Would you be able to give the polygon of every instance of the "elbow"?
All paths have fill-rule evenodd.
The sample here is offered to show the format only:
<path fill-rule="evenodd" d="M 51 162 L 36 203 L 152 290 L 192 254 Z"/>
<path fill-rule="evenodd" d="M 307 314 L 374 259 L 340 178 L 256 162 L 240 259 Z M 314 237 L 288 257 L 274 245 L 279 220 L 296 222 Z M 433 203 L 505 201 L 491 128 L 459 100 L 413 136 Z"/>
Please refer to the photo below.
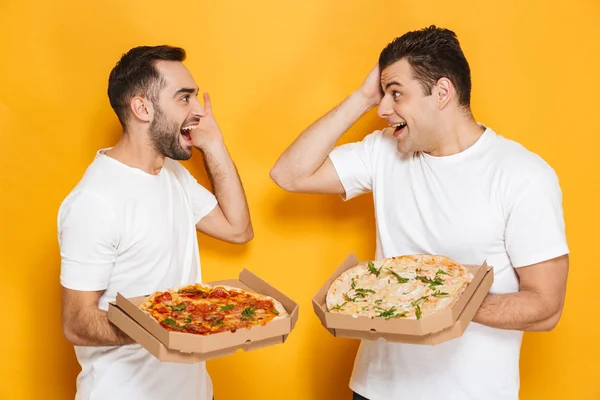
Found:
<path fill-rule="evenodd" d="M 554 330 L 558 324 L 561 318 L 562 310 L 558 310 L 548 317 L 543 320 L 531 325 L 526 331 L 539 332 L 550 332 Z"/>
<path fill-rule="evenodd" d="M 253 227 L 252 229 L 251 225 L 239 238 L 237 243 L 240 244 L 245 244 L 251 241 L 254 237 Z"/>
<path fill-rule="evenodd" d="M 73 327 L 67 324 L 63 323 L 63 327 L 62 328 L 64 337 L 71 345 L 76 346 L 81 346 L 85 345 L 84 341 L 81 338 L 77 333 Z"/>
<path fill-rule="evenodd" d="M 550 307 L 549 307 L 552 312 L 550 316 L 544 320 L 542 327 L 544 332 L 549 332 L 555 329 L 559 322 L 561 318 L 563 310 L 564 303 L 564 299 L 559 302 L 555 302 L 551 303 Z"/>
<path fill-rule="evenodd" d="M 561 317 L 562 311 L 562 310 L 555 313 L 550 317 L 544 321 L 543 325 L 541 327 L 541 331 L 546 332 L 550 332 L 555 329 L 559 322 Z"/>
<path fill-rule="evenodd" d="M 251 241 L 254 237 L 254 233 L 253 228 L 251 224 L 249 224 L 247 228 L 241 232 L 237 233 L 231 237 L 231 243 L 238 244 L 245 244 Z"/>
<path fill-rule="evenodd" d="M 270 170 L 270 178 L 277 186 L 286 191 L 292 192 L 294 191 L 293 180 L 286 177 L 284 173 L 282 173 L 281 168 L 276 165 Z"/>
<path fill-rule="evenodd" d="M 82 315 L 79 311 L 74 313 L 70 313 L 67 315 L 63 314 L 62 321 L 62 331 L 65 338 L 71 345 L 76 346 L 86 346 L 90 345 L 89 341 L 86 336 L 84 331 L 82 330 L 85 325 L 82 325 Z"/>

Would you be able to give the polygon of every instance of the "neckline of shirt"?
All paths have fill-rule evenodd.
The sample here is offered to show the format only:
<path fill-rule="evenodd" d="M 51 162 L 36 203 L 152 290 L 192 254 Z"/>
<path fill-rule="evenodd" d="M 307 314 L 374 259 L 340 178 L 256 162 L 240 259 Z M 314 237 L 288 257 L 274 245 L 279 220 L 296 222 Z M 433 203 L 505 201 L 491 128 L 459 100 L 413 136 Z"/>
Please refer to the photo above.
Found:
<path fill-rule="evenodd" d="M 105 153 L 112 148 L 102 148 L 97 151 L 96 157 L 106 160 L 114 165 L 116 165 L 121 168 L 129 171 L 138 175 L 146 177 L 149 179 L 157 179 L 162 176 L 165 169 L 164 164 L 161 168 L 158 174 L 154 175 L 147 172 L 139 168 L 130 166 L 120 161 L 105 154 Z"/>
<path fill-rule="evenodd" d="M 480 123 L 477 124 L 486 129 L 484 131 L 482 134 L 477 140 L 477 141 L 467 148 L 460 152 L 451 155 L 445 156 L 433 156 L 429 154 L 423 152 L 419 153 L 429 162 L 442 163 L 452 163 L 462 161 L 466 158 L 470 156 L 479 152 L 483 151 L 486 147 L 491 141 L 495 135 L 494 131 L 488 127 Z"/>

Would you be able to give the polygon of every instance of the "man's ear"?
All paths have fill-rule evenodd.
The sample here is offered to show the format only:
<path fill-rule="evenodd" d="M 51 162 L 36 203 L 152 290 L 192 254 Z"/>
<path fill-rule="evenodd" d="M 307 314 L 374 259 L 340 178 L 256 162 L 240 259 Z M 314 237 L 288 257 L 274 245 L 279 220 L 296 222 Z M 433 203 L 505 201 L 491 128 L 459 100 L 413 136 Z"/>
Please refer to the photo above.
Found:
<path fill-rule="evenodd" d="M 445 108 L 455 94 L 455 90 L 453 85 L 451 81 L 447 78 L 440 78 L 433 88 L 433 93 L 440 109 Z"/>
<path fill-rule="evenodd" d="M 130 110 L 135 118 L 139 120 L 144 122 L 148 122 L 152 121 L 154 112 L 153 106 L 151 101 L 144 97 L 138 96 L 134 96 L 130 102 Z"/>

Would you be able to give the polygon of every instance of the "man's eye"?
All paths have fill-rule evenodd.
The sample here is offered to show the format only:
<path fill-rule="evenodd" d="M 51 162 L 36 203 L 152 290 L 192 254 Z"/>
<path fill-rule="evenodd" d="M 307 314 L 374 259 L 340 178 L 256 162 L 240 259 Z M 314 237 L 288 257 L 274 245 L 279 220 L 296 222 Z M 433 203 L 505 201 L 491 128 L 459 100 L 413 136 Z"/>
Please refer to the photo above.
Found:
<path fill-rule="evenodd" d="M 189 95 L 185 95 L 187 96 L 182 97 L 182 101 L 187 102 L 189 101 Z"/>

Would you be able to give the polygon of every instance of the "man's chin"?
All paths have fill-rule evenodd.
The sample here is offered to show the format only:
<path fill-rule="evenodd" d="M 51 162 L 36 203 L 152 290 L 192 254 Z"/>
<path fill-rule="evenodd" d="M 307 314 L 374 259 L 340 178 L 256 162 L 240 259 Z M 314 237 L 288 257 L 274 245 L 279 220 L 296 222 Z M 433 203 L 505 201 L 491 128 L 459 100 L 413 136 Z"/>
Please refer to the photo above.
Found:
<path fill-rule="evenodd" d="M 192 156 L 192 147 L 186 147 L 181 147 L 178 151 L 174 152 L 173 151 L 169 154 L 165 154 L 165 157 L 171 158 L 171 159 L 179 161 L 184 161 L 190 159 Z"/>
<path fill-rule="evenodd" d="M 178 160 L 183 161 L 189 160 L 192 156 L 192 151 L 190 148 L 189 152 L 185 152 L 180 154 Z"/>

